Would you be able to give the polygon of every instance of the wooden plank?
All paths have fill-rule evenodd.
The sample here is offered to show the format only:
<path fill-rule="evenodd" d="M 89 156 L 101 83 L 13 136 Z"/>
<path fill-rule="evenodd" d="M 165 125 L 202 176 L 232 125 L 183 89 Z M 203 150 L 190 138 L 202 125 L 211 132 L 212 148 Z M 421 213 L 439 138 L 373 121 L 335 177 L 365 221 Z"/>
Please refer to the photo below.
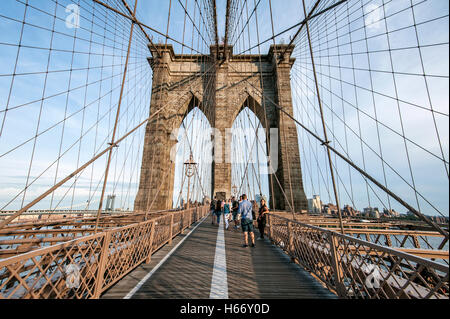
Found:
<path fill-rule="evenodd" d="M 210 239 L 217 234 L 217 229 L 205 222 L 195 231 L 135 294 L 133 298 L 142 299 L 179 298 L 208 298 L 209 294 L 212 272 L 212 267 L 214 259 L 215 240 Z M 181 235 L 174 238 L 172 245 L 166 245 L 153 255 L 149 264 L 145 264 L 140 266 L 105 293 L 101 298 L 122 298 L 131 291 L 144 276 L 154 268 L 185 235 Z"/>
<path fill-rule="evenodd" d="M 254 299 L 263 298 L 336 298 L 336 296 L 323 287 L 320 283 L 294 263 L 290 262 L 289 257 L 268 241 L 257 241 L 257 248 L 242 248 L 242 232 L 231 228 L 225 232 L 227 268 L 229 298 L 234 299 L 250 298 Z M 210 224 L 208 218 L 167 260 L 136 293 L 133 298 L 157 299 L 162 298 L 177 298 L 198 299 L 209 298 L 211 283 L 218 226 Z M 170 250 L 173 246 L 166 245 L 152 257 L 150 264 L 142 265 L 106 292 L 101 298 L 123 298 Z M 184 235 L 175 238 L 173 243 L 175 246 Z"/>

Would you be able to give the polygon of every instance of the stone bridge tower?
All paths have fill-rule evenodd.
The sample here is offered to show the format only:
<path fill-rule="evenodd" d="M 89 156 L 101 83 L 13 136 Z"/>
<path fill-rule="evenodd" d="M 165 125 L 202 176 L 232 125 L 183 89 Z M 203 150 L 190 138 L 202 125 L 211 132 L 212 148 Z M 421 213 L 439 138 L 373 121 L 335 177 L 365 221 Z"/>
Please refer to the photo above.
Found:
<path fill-rule="evenodd" d="M 271 208 L 291 210 L 292 202 L 296 211 L 307 209 L 307 201 L 304 194 L 296 124 L 273 104 L 276 103 L 293 117 L 293 111 L 290 82 L 290 71 L 295 59 L 291 57 L 293 46 L 281 45 L 271 46 L 267 55 L 233 55 L 231 45 L 225 50 L 223 46 L 211 46 L 209 55 L 176 55 L 171 45 L 156 45 L 156 50 L 150 47 L 152 55 L 149 61 L 153 71 L 153 77 L 150 116 L 146 129 L 139 189 L 135 201 L 135 210 L 164 210 L 172 207 L 175 164 L 170 158 L 170 151 L 176 143 L 176 137 L 171 135 L 174 129 L 179 128 L 185 116 L 195 107 L 199 107 L 203 112 L 216 132 L 220 132 L 221 139 L 214 138 L 215 159 L 213 163 L 212 194 L 225 193 L 227 197 L 231 196 L 231 172 L 230 153 L 223 151 L 227 142 L 232 140 L 228 130 L 240 112 L 247 106 L 255 113 L 266 131 L 275 128 L 278 133 L 278 142 L 270 151 L 279 156 L 275 174 L 269 174 L 270 186 Z M 270 149 L 270 138 L 266 140 Z M 284 51 L 284 57 L 277 58 Z"/>

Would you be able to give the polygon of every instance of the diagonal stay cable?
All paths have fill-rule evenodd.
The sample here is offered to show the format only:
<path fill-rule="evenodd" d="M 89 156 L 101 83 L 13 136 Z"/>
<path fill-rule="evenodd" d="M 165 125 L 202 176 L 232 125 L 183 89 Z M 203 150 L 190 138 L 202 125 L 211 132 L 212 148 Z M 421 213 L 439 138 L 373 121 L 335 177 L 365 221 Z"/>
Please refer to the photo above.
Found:
<path fill-rule="evenodd" d="M 321 145 L 327 148 L 350 165 L 352 167 L 381 189 L 392 197 L 398 202 L 406 208 L 412 212 L 418 217 L 447 238 L 449 236 L 447 231 L 441 228 L 441 227 L 410 205 L 400 197 L 379 182 L 377 180 L 362 169 L 345 156 L 339 152 L 316 134 L 309 129 L 304 125 L 287 112 L 268 96 L 265 95 L 247 79 L 244 80 L 250 85 L 262 96 L 274 104 L 274 106 L 289 117 L 303 129 L 319 141 Z M 230 68 L 235 69 L 231 66 L 230 64 Z"/>

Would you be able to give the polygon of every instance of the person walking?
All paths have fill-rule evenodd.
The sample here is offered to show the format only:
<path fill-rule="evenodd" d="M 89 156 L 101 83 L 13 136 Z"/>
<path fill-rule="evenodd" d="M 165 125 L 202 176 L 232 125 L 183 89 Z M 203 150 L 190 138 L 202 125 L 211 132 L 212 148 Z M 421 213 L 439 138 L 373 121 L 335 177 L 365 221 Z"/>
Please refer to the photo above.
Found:
<path fill-rule="evenodd" d="M 231 210 L 231 199 L 228 199 L 227 202 L 224 203 L 224 210 L 223 208 L 225 222 L 226 230 L 228 230 L 229 226 L 229 222 Z"/>
<path fill-rule="evenodd" d="M 216 196 L 214 196 L 213 200 L 211 202 L 210 207 L 210 211 L 212 219 L 211 220 L 211 224 L 214 224 L 215 217 L 215 213 L 217 202 Z"/>
<path fill-rule="evenodd" d="M 257 221 L 260 234 L 260 238 L 257 239 L 259 240 L 263 240 L 264 238 L 264 232 L 267 221 L 267 215 L 269 212 L 269 210 L 266 204 L 265 199 L 261 199 L 260 203 L 260 207 Z"/>
<path fill-rule="evenodd" d="M 248 235 L 250 234 L 252 244 L 251 247 L 255 247 L 255 241 L 253 227 L 252 205 L 247 199 L 247 195 L 243 194 L 242 197 L 242 201 L 239 205 L 238 213 L 241 214 L 241 225 L 244 236 L 244 243 L 243 247 L 248 247 Z"/>
<path fill-rule="evenodd" d="M 232 198 L 232 216 L 234 223 L 234 228 L 237 229 L 239 228 L 238 214 L 239 202 L 235 199 L 234 195 Z"/>
<path fill-rule="evenodd" d="M 251 201 L 252 207 L 252 214 L 253 220 L 256 220 L 256 213 L 258 210 L 258 205 L 256 201 L 254 200 Z"/>
<path fill-rule="evenodd" d="M 223 211 L 223 208 L 224 204 L 222 200 L 218 200 L 216 206 L 215 215 L 216 213 L 217 221 L 218 226 L 220 223 L 220 218 Z"/>

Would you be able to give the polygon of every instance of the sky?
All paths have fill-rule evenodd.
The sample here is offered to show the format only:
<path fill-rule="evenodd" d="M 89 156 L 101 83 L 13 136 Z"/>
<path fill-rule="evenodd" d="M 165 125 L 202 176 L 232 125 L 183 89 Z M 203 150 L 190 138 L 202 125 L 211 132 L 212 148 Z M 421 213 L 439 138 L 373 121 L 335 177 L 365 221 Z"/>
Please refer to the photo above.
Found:
<path fill-rule="evenodd" d="M 448 1 L 434 0 L 422 1 L 398 0 L 388 1 L 376 0 L 351 0 L 310 22 L 310 28 L 320 94 L 329 136 L 333 146 L 412 205 L 431 215 L 441 213 L 448 216 L 448 112 Z M 125 60 L 130 26 L 130 22 L 87 0 L 69 1 L 31 0 L 25 13 L 25 1 L 6 0 L 0 3 L 0 74 L 0 119 L 3 123 L 0 141 L 0 209 L 18 209 L 108 146 L 113 131 Z M 194 0 L 172 0 L 168 20 L 169 0 L 138 0 L 137 15 L 139 20 L 163 34 L 167 32 L 172 39 L 185 43 L 185 48 L 170 40 L 176 53 L 209 52 L 210 36 L 202 31 L 204 41 L 196 34 L 184 13 L 183 5 L 194 21 L 202 21 Z M 126 82 L 116 136 L 120 137 L 148 117 L 152 74 L 147 62 L 149 54 L 146 38 L 136 29 L 131 48 L 129 73 Z M 272 36 L 271 4 L 274 35 L 305 19 L 300 0 L 261 0 L 246 28 L 242 28 L 247 13 L 235 24 L 230 42 L 236 55 Z M 291 72 L 291 85 L 295 118 L 322 137 L 323 133 L 306 32 L 304 28 L 295 41 L 295 63 Z M 145 126 L 141 126 L 114 151 L 106 194 L 117 194 L 117 207 L 131 210 L 138 185 Z M 75 185 L 72 180 L 34 208 L 97 208 L 107 157 L 103 156 L 80 174 Z M 324 202 L 334 202 L 325 152 L 318 142 L 297 125 L 304 185 L 307 198 L 319 193 Z M 338 176 L 340 202 L 362 209 L 367 206 L 388 207 L 404 212 L 404 208 L 371 185 L 340 159 L 333 158 Z M 73 3 L 80 7 L 80 28 L 68 28 L 66 19 L 72 12 L 65 9 Z M 194 129 L 209 127 L 206 119 L 199 109 L 185 119 L 185 125 L 195 118 Z M 225 35 L 225 1 L 218 1 L 219 39 Z M 174 200 L 180 189 L 182 164 L 177 163 L 176 170 Z M 202 184 L 208 184 L 211 178 L 208 163 L 202 163 Z M 280 43 L 288 43 L 298 28 L 294 28 L 275 39 Z M 252 112 L 240 114 L 235 123 L 249 120 L 258 123 Z M 186 148 L 179 142 L 178 163 L 186 161 Z M 249 52 L 265 54 L 272 40 Z M 164 36 L 148 30 L 154 42 L 165 42 Z M 247 0 L 249 15 L 258 1 Z M 237 166 L 232 173 L 234 180 L 240 180 Z M 323 1 L 321 10 L 336 1 Z M 196 145 L 205 145 L 205 140 L 198 136 Z M 306 1 L 307 11 L 311 9 L 313 1 Z M 242 137 L 237 137 L 236 144 L 243 144 Z M 117 7 L 116 1 L 109 0 L 109 4 Z M 407 184 L 415 186 L 419 195 Z"/>
<path fill-rule="evenodd" d="M 448 158 L 448 2 L 430 1 L 416 5 L 413 14 L 408 1 L 393 1 L 386 4 L 383 11 L 374 16 L 368 15 L 363 19 L 354 13 L 352 22 L 346 26 L 353 32 L 345 33 L 344 23 L 338 23 L 338 31 L 329 30 L 316 45 L 316 63 L 326 121 L 334 134 L 331 139 L 338 150 L 347 153 L 353 161 L 406 200 L 411 203 L 417 202 L 413 191 L 406 183 L 413 185 L 426 198 L 433 198 L 432 203 L 439 206 L 444 215 L 448 215 L 448 162 L 446 166 L 435 156 Z M 305 46 L 299 54 L 304 62 L 294 66 L 294 74 L 299 80 L 298 98 L 293 97 L 301 106 L 302 112 L 296 113 L 306 122 L 310 121 L 311 127 L 318 128 L 317 104 L 314 99 L 315 91 L 309 58 L 309 49 Z M 349 177 L 348 169 L 337 160 L 338 171 L 344 181 L 340 187 L 340 194 L 344 193 L 343 185 L 347 185 L 347 192 L 352 192 L 347 182 L 352 178 L 354 196 L 347 196 L 347 201 L 362 202 L 366 183 L 357 175 Z M 419 196 L 418 201 L 421 208 L 431 214 L 437 212 Z M 388 207 L 389 199 L 381 195 L 384 205 L 375 202 L 372 194 L 372 206 Z M 367 12 L 380 5 L 382 1 L 374 1 L 365 6 Z M 440 23 L 425 22 L 444 16 Z M 417 32 L 412 26 L 414 18 L 418 24 Z M 336 32 L 342 34 L 337 43 L 334 36 Z M 376 159 L 381 152 L 386 163 Z M 429 107 L 443 114 L 435 113 L 434 119 Z M 441 140 L 442 152 L 438 142 L 436 129 Z M 364 144 L 361 148 L 358 135 L 362 136 Z M 424 48 L 417 49 L 417 39 Z M 422 71 L 421 58 L 425 67 Z M 316 183 L 315 191 L 321 186 Z M 364 153 L 365 163 L 360 154 Z M 391 203 L 394 209 L 399 206 Z M 424 79 L 423 73 L 429 75 Z"/>

